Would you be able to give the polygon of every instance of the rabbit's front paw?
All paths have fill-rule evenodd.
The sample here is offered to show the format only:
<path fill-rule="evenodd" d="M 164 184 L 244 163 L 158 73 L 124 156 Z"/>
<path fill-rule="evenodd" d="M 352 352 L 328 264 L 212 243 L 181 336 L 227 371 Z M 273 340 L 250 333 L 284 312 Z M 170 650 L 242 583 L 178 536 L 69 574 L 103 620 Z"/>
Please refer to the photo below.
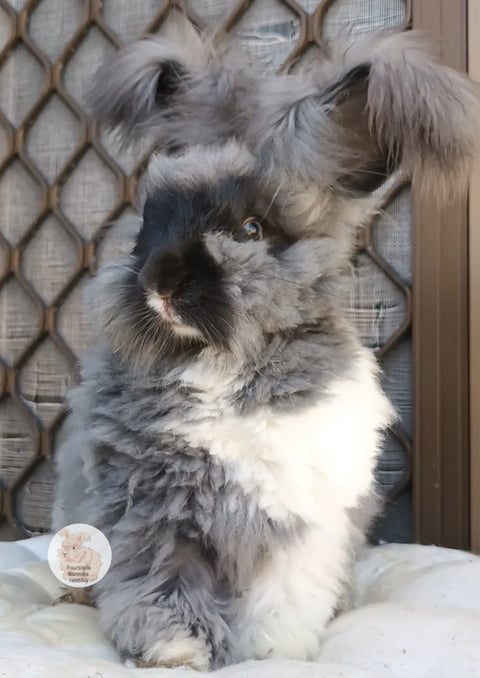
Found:
<path fill-rule="evenodd" d="M 149 668 L 154 667 L 164 667 L 168 668 L 183 667 L 194 669 L 200 671 L 208 671 L 211 663 L 211 650 L 205 641 L 199 637 L 189 636 L 185 636 L 172 639 L 171 641 L 164 640 L 160 640 L 151 647 L 145 650 L 140 658 L 135 659 L 135 664 L 139 667 Z"/>

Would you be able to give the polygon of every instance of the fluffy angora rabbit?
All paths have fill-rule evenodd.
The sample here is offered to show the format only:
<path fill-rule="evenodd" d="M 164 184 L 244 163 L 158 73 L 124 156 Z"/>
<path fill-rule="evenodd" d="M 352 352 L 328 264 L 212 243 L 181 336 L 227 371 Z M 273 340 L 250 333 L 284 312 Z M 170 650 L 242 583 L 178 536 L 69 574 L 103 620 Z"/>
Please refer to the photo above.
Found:
<path fill-rule="evenodd" d="M 436 63 L 423 49 L 424 36 L 388 33 L 334 52 L 301 74 L 260 76 L 220 45 L 192 35 L 179 43 L 145 39 L 120 51 L 97 75 L 91 100 L 99 123 L 116 131 L 124 143 L 151 137 L 160 150 L 151 157 L 142 218 L 131 255 L 99 272 L 91 302 L 97 338 L 83 362 L 81 383 L 70 396 L 69 436 L 59 452 L 54 530 L 75 522 L 94 524 L 109 538 L 114 556 L 109 574 L 92 588 L 102 626 L 122 655 L 145 667 L 186 665 L 202 670 L 249 658 L 282 657 L 309 659 L 315 658 L 324 628 L 346 594 L 350 566 L 376 506 L 374 472 L 385 431 L 395 415 L 379 384 L 376 362 L 343 314 L 341 302 L 355 231 L 378 210 L 378 187 L 393 170 L 416 175 L 445 192 L 451 184 L 465 185 L 479 133 L 480 112 L 474 87 L 463 76 Z"/>

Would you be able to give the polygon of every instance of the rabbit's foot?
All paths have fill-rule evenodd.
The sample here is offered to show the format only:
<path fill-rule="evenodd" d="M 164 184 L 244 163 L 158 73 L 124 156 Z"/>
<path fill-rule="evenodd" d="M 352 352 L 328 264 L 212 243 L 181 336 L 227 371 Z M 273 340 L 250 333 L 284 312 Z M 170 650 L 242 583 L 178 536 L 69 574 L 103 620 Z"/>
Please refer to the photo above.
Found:
<path fill-rule="evenodd" d="M 211 654 L 211 650 L 207 644 L 199 637 L 188 636 L 190 637 L 181 637 L 170 641 L 162 640 L 155 643 L 152 647 L 145 650 L 140 658 L 134 660 L 137 667 L 148 668 L 157 667 L 174 668 L 183 667 L 201 671 L 208 671 L 210 666 Z"/>
<path fill-rule="evenodd" d="M 70 588 L 65 593 L 58 597 L 53 601 L 53 605 L 64 603 L 73 604 L 83 605 L 92 607 L 96 607 L 95 601 L 93 600 L 89 591 L 85 589 L 81 588 Z"/>
<path fill-rule="evenodd" d="M 270 558 L 258 572 L 238 604 L 234 633 L 238 640 L 241 656 L 258 659 L 279 658 L 313 661 L 318 655 L 322 635 L 326 625 L 333 615 L 346 574 L 348 559 L 347 548 L 331 548 L 329 535 L 315 528 L 311 528 L 285 548 L 273 552 Z"/>

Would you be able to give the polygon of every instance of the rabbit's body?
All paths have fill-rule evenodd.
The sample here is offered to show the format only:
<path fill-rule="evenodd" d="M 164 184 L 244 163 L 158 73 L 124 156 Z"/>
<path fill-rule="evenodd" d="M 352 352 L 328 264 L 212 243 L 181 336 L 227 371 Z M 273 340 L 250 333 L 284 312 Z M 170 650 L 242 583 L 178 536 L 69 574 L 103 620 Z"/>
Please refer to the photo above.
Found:
<path fill-rule="evenodd" d="M 344 316 L 342 304 L 356 227 L 370 221 L 379 205 L 375 190 L 394 168 L 410 173 L 426 170 L 466 177 L 477 138 L 477 97 L 462 77 L 435 64 L 418 47 L 418 37 L 386 36 L 325 66 L 325 78 L 284 76 L 260 82 L 237 73 L 235 64 L 198 42 L 199 59 L 187 60 L 182 47 L 150 41 L 129 47 L 98 78 L 94 98 L 100 119 L 137 137 L 149 129 L 171 155 L 154 154 L 149 164 L 147 193 L 131 256 L 105 267 L 96 278 L 91 305 L 98 337 L 83 363 L 81 384 L 72 392 L 69 436 L 57 455 L 58 483 L 53 525 L 56 530 L 71 522 L 91 523 L 107 535 L 113 551 L 110 572 L 93 588 L 102 627 L 122 654 L 144 665 L 184 665 L 204 670 L 251 657 L 315 658 L 324 626 L 344 600 L 351 563 L 376 510 L 375 465 L 384 434 L 395 415 L 379 384 L 376 363 Z M 436 101 L 428 88 L 433 85 L 447 97 Z"/>
<path fill-rule="evenodd" d="M 165 581 L 145 576 L 140 596 L 158 596 L 172 585 L 169 559 L 185 558 L 184 597 L 194 604 L 180 623 L 174 610 L 157 610 L 159 621 L 148 625 L 149 661 L 169 664 L 172 640 L 196 623 L 200 630 L 203 605 L 210 607 L 205 627 L 197 635 L 185 662 L 204 669 L 212 659 L 211 640 L 202 644 L 200 639 L 215 639 L 214 652 L 217 661 L 273 655 L 312 659 L 317 651 L 320 635 L 346 585 L 356 528 L 351 514 L 374 489 L 374 468 L 383 430 L 392 418 L 392 408 L 378 386 L 375 363 L 367 350 L 357 347 L 343 377 L 309 385 L 303 362 L 293 369 L 298 356 L 295 337 L 269 356 L 277 372 L 291 357 L 291 370 L 281 387 L 294 398 L 298 386 L 310 388 L 290 410 L 279 392 L 270 401 L 265 397 L 261 376 L 247 369 L 241 377 L 237 366 L 216 365 L 218 358 L 209 348 L 179 369 L 173 361 L 165 361 L 164 369 L 144 377 L 119 370 L 109 354 L 87 360 L 81 388 L 71 397 L 80 435 L 80 449 L 69 443 L 73 463 L 83 460 L 90 495 L 55 518 L 58 525 L 82 520 L 94 524 L 106 534 L 116 555 L 109 574 L 96 587 L 103 625 L 111 630 L 119 611 L 133 609 L 140 590 L 130 582 L 152 567 L 165 570 Z M 121 634 L 111 631 L 118 647 L 128 652 L 132 628 L 126 623 Z M 64 483 L 79 482 L 64 458 Z M 257 378 L 256 390 L 248 398 L 248 384 Z M 307 337 L 313 354 L 316 345 L 314 332 Z M 275 382 L 266 369 L 266 390 Z"/>

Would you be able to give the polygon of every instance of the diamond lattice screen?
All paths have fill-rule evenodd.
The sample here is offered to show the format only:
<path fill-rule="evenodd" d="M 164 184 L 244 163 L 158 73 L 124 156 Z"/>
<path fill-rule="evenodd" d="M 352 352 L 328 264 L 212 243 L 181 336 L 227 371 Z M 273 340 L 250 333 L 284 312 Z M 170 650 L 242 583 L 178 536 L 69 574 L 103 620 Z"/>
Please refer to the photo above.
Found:
<path fill-rule="evenodd" d="M 411 7 L 403 0 L 177 0 L 0 0 L 0 514 L 3 518 L 0 534 L 9 538 L 8 525 L 29 534 L 48 529 L 53 483 L 52 458 L 62 434 L 64 394 L 76 377 L 76 364 L 88 342 L 89 330 L 83 307 L 83 287 L 100 264 L 128 247 L 121 219 L 135 208 L 135 198 L 144 168 L 133 156 L 116 154 L 108 137 L 96 134 L 81 105 L 97 65 L 119 46 L 146 33 L 160 34 L 180 10 L 197 26 L 214 25 L 232 34 L 245 50 L 253 52 L 269 70 L 288 70 L 307 52 L 346 30 L 354 34 L 390 27 L 407 28 Z M 348 307 L 365 343 L 377 351 L 385 371 L 385 387 L 401 414 L 401 424 L 388 436 L 378 475 L 384 492 L 394 499 L 378 532 L 383 538 L 407 541 L 412 538 L 410 493 L 411 377 L 410 323 L 411 245 L 410 195 L 408 187 L 392 184 L 385 193 L 384 212 L 367 231 L 355 263 L 355 287 Z"/>

